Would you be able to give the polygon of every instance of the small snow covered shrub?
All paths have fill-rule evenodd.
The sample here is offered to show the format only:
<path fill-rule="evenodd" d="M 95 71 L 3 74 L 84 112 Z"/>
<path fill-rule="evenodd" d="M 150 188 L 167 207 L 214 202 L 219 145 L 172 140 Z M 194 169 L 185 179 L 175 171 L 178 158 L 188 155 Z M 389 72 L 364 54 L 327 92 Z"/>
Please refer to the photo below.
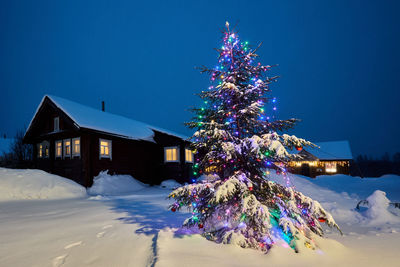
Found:
<path fill-rule="evenodd" d="M 303 146 L 315 146 L 310 142 L 300 138 L 278 133 L 292 127 L 297 121 L 296 119 L 282 120 L 274 120 L 274 113 L 276 99 L 269 96 L 269 84 L 277 78 L 266 76 L 271 66 L 263 66 L 255 61 L 257 49 L 250 49 L 247 42 L 241 42 L 236 33 L 229 31 L 229 23 L 224 34 L 222 47 L 218 50 L 220 65 L 212 69 L 203 68 L 203 72 L 211 74 L 212 85 L 199 96 L 205 100 L 203 107 L 192 109 L 196 115 L 187 125 L 197 130 L 192 137 L 193 149 L 197 152 L 193 176 L 208 175 L 196 183 L 180 187 L 171 192 L 169 196 L 176 201 L 169 208 L 174 212 L 183 207 L 188 207 L 193 215 L 183 223 L 189 227 L 198 227 L 206 238 L 220 243 L 235 244 L 244 248 L 255 248 L 267 252 L 277 240 L 285 240 L 296 252 L 305 247 L 313 249 L 318 245 L 314 243 L 313 235 L 323 236 L 322 223 L 339 229 L 331 215 L 317 202 L 290 187 L 286 187 L 268 180 L 268 173 L 273 170 L 286 175 L 285 162 L 297 156 L 288 152 L 294 149 L 301 150 Z M 266 114 L 267 102 L 272 102 L 272 109 Z"/>
<path fill-rule="evenodd" d="M 369 225 L 380 225 L 386 223 L 399 222 L 400 218 L 391 213 L 388 209 L 389 208 L 390 200 L 386 197 L 386 193 L 380 190 L 375 190 L 366 200 L 367 206 L 368 204 L 368 209 L 363 213 L 368 220 Z"/>
<path fill-rule="evenodd" d="M 121 195 L 128 194 L 142 189 L 146 187 L 146 185 L 135 179 L 129 175 L 112 175 L 108 174 L 108 171 L 101 171 L 98 176 L 94 177 L 94 182 L 92 186 L 87 189 L 88 194 L 93 195 L 102 195 L 106 196 Z"/>
<path fill-rule="evenodd" d="M 182 186 L 182 185 L 175 180 L 171 179 L 170 180 L 166 180 L 162 182 L 161 181 L 160 187 L 170 189 L 174 189 L 179 187 Z"/>

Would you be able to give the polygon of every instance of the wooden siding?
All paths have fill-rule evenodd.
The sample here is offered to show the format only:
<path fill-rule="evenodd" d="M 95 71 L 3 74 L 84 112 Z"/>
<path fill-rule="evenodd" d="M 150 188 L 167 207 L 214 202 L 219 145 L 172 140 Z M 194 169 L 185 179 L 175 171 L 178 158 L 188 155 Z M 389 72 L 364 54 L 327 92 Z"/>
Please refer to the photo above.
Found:
<path fill-rule="evenodd" d="M 189 146 L 189 142 L 175 136 L 169 135 L 158 131 L 154 131 L 154 138 L 155 142 L 128 139 L 105 133 L 89 129 L 81 128 L 77 127 L 72 120 L 52 103 L 49 99 L 45 99 L 26 134 L 24 142 L 34 144 L 34 160 L 37 168 L 65 177 L 69 178 L 84 186 L 88 187 L 92 185 L 93 181 L 93 177 L 97 176 L 100 172 L 108 170 L 112 174 L 127 174 L 147 184 L 158 184 L 164 180 L 170 179 L 174 179 L 181 183 L 189 182 L 191 173 L 192 163 L 185 163 L 185 148 Z M 68 158 L 55 158 L 55 144 L 56 140 L 72 139 L 80 136 L 80 157 Z M 164 163 L 164 147 L 179 146 L 180 162 L 174 163 Z M 104 158 L 99 157 L 99 139 L 106 139 L 112 141 L 112 159 Z M 47 140 L 50 145 L 48 158 L 38 158 L 37 148 L 37 144 Z M 60 131 L 54 132 L 54 117 L 59 117 Z"/>

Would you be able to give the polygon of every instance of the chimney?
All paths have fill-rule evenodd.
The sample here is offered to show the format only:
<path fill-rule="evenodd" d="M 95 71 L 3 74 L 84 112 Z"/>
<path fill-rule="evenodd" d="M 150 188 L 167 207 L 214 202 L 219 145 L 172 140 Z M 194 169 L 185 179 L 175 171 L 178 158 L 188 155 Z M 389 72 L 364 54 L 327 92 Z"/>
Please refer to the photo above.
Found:
<path fill-rule="evenodd" d="M 106 102 L 102 101 L 102 111 L 105 112 L 105 103 Z"/>

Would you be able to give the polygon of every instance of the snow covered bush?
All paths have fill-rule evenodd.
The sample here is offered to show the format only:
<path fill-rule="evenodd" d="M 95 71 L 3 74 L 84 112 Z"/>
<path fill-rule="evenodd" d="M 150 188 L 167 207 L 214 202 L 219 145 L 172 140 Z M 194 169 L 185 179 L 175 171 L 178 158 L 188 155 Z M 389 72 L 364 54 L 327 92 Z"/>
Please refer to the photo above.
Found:
<path fill-rule="evenodd" d="M 396 223 L 400 222 L 400 218 L 391 213 L 388 209 L 389 207 L 390 200 L 386 197 L 386 193 L 380 190 L 375 190 L 366 200 L 368 208 L 364 213 L 365 216 L 368 220 L 368 225 L 381 225 L 387 223 L 392 223 L 396 222 Z"/>
<path fill-rule="evenodd" d="M 98 176 L 94 177 L 94 182 L 92 186 L 87 190 L 88 194 L 93 195 L 101 195 L 106 196 L 121 195 L 128 194 L 142 189 L 146 187 L 146 185 L 135 179 L 129 175 L 112 175 L 108 174 L 108 171 L 101 171 Z"/>
<path fill-rule="evenodd" d="M 170 189 L 174 189 L 178 187 L 183 186 L 175 180 L 171 179 L 170 180 L 166 180 L 162 182 L 161 181 L 160 187 Z"/>
<path fill-rule="evenodd" d="M 178 188 L 168 196 L 176 201 L 169 208 L 174 211 L 187 206 L 192 212 L 192 216 L 183 223 L 188 227 L 196 226 L 202 230 L 205 237 L 216 242 L 226 243 L 268 251 L 278 239 L 283 239 L 297 252 L 304 246 L 312 249 L 316 247 L 313 236 L 323 236 L 323 229 L 320 223 L 339 229 L 332 216 L 316 201 L 291 188 L 267 180 L 269 172 L 274 170 L 285 175 L 287 171 L 285 165 L 288 160 L 299 156 L 289 153 L 293 149 L 301 150 L 303 146 L 316 146 L 304 139 L 279 133 L 294 126 L 296 119 L 282 120 L 275 119 L 276 99 L 269 96 L 269 84 L 277 79 L 266 75 L 271 66 L 263 66 L 255 61 L 257 49 L 251 49 L 246 42 L 241 42 L 236 33 L 231 32 L 227 23 L 227 29 L 224 34 L 222 46 L 219 50 L 219 65 L 212 69 L 203 68 L 203 72 L 210 73 L 212 84 L 208 90 L 201 92 L 200 96 L 204 101 L 204 106 L 193 109 L 196 116 L 186 125 L 197 130 L 192 137 L 193 149 L 197 152 L 193 176 L 208 175 L 206 180 Z M 266 113 L 267 103 L 272 103 L 271 112 Z"/>

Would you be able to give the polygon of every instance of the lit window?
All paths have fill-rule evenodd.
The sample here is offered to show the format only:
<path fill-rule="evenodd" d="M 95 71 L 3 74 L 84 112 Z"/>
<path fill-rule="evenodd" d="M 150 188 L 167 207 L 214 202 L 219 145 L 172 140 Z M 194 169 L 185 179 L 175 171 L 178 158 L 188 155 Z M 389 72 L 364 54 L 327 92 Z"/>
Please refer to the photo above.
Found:
<path fill-rule="evenodd" d="M 55 156 L 56 158 L 59 157 L 61 158 L 62 156 L 62 141 L 60 140 L 61 141 L 56 141 L 55 144 L 56 149 L 55 150 Z"/>
<path fill-rule="evenodd" d="M 54 130 L 55 132 L 59 131 L 59 117 L 55 117 L 54 120 Z"/>
<path fill-rule="evenodd" d="M 185 151 L 185 161 L 191 163 L 193 163 L 193 151 L 189 149 L 186 148 Z"/>
<path fill-rule="evenodd" d="M 325 165 L 325 171 L 328 173 L 336 173 L 337 171 L 337 166 L 336 162 L 327 162 Z"/>
<path fill-rule="evenodd" d="M 38 146 L 38 157 L 41 158 L 43 157 L 43 145 L 41 142 Z"/>
<path fill-rule="evenodd" d="M 64 157 L 70 157 L 71 155 L 71 140 L 69 139 L 65 139 L 64 142 Z"/>
<path fill-rule="evenodd" d="M 112 141 L 110 140 L 100 139 L 99 147 L 100 151 L 99 152 L 100 158 L 112 158 Z"/>
<path fill-rule="evenodd" d="M 77 138 L 72 139 L 72 155 L 75 156 L 80 156 L 80 139 L 79 137 Z"/>
<path fill-rule="evenodd" d="M 49 157 L 49 147 L 47 146 L 46 145 L 45 150 L 44 156 L 47 158 Z"/>
<path fill-rule="evenodd" d="M 178 147 L 166 147 L 165 149 L 164 147 L 165 161 L 166 162 L 179 162 L 179 158 Z"/>

